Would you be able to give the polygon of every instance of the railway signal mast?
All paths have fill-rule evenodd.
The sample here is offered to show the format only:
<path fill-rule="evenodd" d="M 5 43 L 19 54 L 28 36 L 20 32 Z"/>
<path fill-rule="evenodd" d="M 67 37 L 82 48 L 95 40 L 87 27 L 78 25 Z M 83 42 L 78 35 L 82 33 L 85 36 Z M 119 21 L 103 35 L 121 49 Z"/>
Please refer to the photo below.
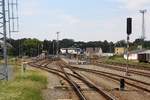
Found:
<path fill-rule="evenodd" d="M 132 32 L 132 18 L 127 18 L 127 60 L 126 73 L 127 77 L 129 74 L 128 75 L 128 70 L 129 64 L 128 66 L 129 56 L 129 41 L 130 37 L 129 37 Z"/>
<path fill-rule="evenodd" d="M 2 77 L 0 77 L 1 79 L 5 79 L 8 80 L 8 61 L 7 46 L 8 48 L 7 43 L 8 45 L 7 40 L 8 39 L 7 36 L 9 33 L 9 36 L 11 36 L 10 34 L 13 32 L 18 32 L 18 26 L 19 28 L 18 21 L 18 0 L 0 0 L 0 34 L 2 35 L 2 39 L 3 43 L 1 44 L 3 48 L 3 55 L 4 61 L 4 65 L 2 69 L 0 69 L 2 73 L 0 73 L 1 76 L 2 74 Z M 17 26 L 15 25 L 16 21 L 17 19 Z M 16 26 L 17 28 L 14 27 Z"/>
<path fill-rule="evenodd" d="M 60 32 L 58 32 L 56 33 L 57 37 L 57 42 L 56 53 L 57 58 L 59 55 L 59 36 Z"/>

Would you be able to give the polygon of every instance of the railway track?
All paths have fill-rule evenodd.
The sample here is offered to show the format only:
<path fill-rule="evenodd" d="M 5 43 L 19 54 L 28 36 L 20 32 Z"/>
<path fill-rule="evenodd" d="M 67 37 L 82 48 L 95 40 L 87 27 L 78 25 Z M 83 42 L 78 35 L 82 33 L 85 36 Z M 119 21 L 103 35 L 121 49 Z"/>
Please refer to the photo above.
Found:
<path fill-rule="evenodd" d="M 78 73 L 67 65 L 65 64 L 61 64 L 60 66 L 65 68 L 66 67 L 71 70 L 74 74 L 78 76 L 80 79 L 81 80 L 88 85 L 88 86 L 93 88 L 102 95 L 108 100 L 115 100 L 115 97 L 114 97 L 105 91 L 101 88 L 100 88 L 93 83 L 88 80 L 80 74 Z"/>
<path fill-rule="evenodd" d="M 106 77 L 117 81 L 120 82 L 120 79 L 123 78 L 125 79 L 125 83 L 130 86 L 134 87 L 138 89 L 140 89 L 149 93 L 150 93 L 150 83 L 149 83 L 135 79 L 123 76 L 116 74 L 111 73 L 102 71 L 89 69 L 85 68 L 87 69 L 83 68 L 81 68 L 73 66 L 71 66 L 68 64 L 66 64 L 63 60 L 62 62 L 66 67 L 71 69 L 72 70 L 74 69 L 78 70 L 82 71 L 80 70 L 92 73 L 99 75 L 104 76 Z"/>
<path fill-rule="evenodd" d="M 150 72 L 150 67 L 141 65 L 128 64 L 129 67 L 135 69 L 145 70 L 149 70 Z M 126 64 L 125 63 L 121 63 L 120 65 L 120 63 L 112 62 L 108 65 L 120 66 L 121 67 L 126 67 Z M 108 63 L 103 63 L 103 61 L 96 60 L 95 64 L 96 63 L 106 64 Z M 137 68 L 137 66 L 138 66 L 138 67 Z"/>
<path fill-rule="evenodd" d="M 50 73 L 52 73 L 59 76 L 65 80 L 72 86 L 73 86 L 74 91 L 75 91 L 81 100 L 88 100 L 86 98 L 83 94 L 81 90 L 77 84 L 71 80 L 69 80 L 71 79 L 61 74 L 60 71 L 53 69 L 51 69 L 45 66 L 37 65 L 39 64 L 30 63 L 29 65 L 33 67 L 39 68 L 46 71 Z M 47 64 L 48 64 L 48 63 L 47 62 Z"/>
<path fill-rule="evenodd" d="M 61 71 L 56 69 L 53 69 L 46 66 L 50 63 L 47 61 L 45 61 L 44 67 L 43 65 L 39 65 L 34 63 L 30 63 L 29 65 L 35 67 L 39 66 L 37 67 L 43 70 L 47 70 L 45 71 L 51 72 L 55 74 L 58 74 L 59 72 L 59 76 L 64 77 L 64 79 L 68 81 L 71 85 L 71 87 L 72 85 L 76 93 L 79 97 L 81 100 L 87 100 L 82 91 L 80 87 L 75 81 L 70 78 L 73 77 L 74 77 L 82 81 L 91 88 L 95 89 L 99 93 L 105 98 L 107 99 L 105 100 L 116 100 L 116 98 L 110 95 L 103 90 L 98 87 L 95 85 L 91 83 L 84 78 L 80 75 L 77 75 L 77 72 L 76 75 L 66 72 L 64 69 L 65 66 L 60 64 L 58 65 L 61 67 Z M 60 73 L 64 75 L 65 76 L 60 75 Z"/>
<path fill-rule="evenodd" d="M 107 64 L 97 63 L 99 64 L 95 64 L 100 67 L 116 70 L 119 71 L 126 72 L 126 68 L 124 67 L 122 67 L 118 66 L 120 67 L 114 66 Z M 150 79 L 150 73 L 146 72 L 138 71 L 131 69 L 129 69 L 128 72 L 132 74 L 140 75 L 145 77 L 149 77 Z"/>
<path fill-rule="evenodd" d="M 62 71 L 66 77 L 74 87 L 77 92 L 77 93 L 81 100 L 87 100 L 85 95 L 84 94 L 81 90 L 79 85 L 73 80 L 71 79 L 70 74 L 67 73 L 64 68 L 60 63 L 59 65 Z"/>
<path fill-rule="evenodd" d="M 113 79 L 117 81 L 120 81 L 121 78 L 124 78 L 126 80 L 125 83 L 131 86 L 142 90 L 150 93 L 150 89 L 146 88 L 150 86 L 150 83 L 145 82 L 131 78 L 123 76 L 120 75 L 107 72 L 105 72 L 97 70 L 88 69 L 82 68 L 71 66 L 72 68 L 77 70 L 84 71 L 92 73 L 99 75 L 104 76 L 108 78 Z"/>
<path fill-rule="evenodd" d="M 67 65 L 65 66 L 71 67 L 73 69 L 80 71 L 85 71 L 91 73 L 92 73 L 106 77 L 117 81 L 118 81 L 119 83 L 121 78 L 125 79 L 125 83 L 130 86 L 134 87 L 138 89 L 140 89 L 149 93 L 150 93 L 150 83 L 149 83 L 135 79 L 124 76 L 118 75 L 119 74 L 115 74 L 108 72 L 107 72 L 96 70 L 84 68 L 81 68 L 77 67 L 68 65 L 63 61 L 61 62 Z"/>
<path fill-rule="evenodd" d="M 119 82 L 121 78 L 123 78 L 127 81 L 125 81 L 126 84 L 136 88 L 139 89 L 141 89 L 142 90 L 150 93 L 150 89 L 146 87 L 149 87 L 150 85 L 150 83 L 145 82 L 131 78 L 123 76 L 116 74 L 111 73 L 102 71 L 89 69 L 81 68 L 73 66 L 71 66 L 62 61 L 60 66 L 63 66 L 70 69 L 72 72 L 78 74 L 79 77 L 82 77 L 80 74 L 75 71 L 76 70 L 84 71 L 91 73 L 93 73 L 99 75 L 104 76 L 111 79 L 115 80 Z M 76 69 L 74 70 L 72 69 Z"/>

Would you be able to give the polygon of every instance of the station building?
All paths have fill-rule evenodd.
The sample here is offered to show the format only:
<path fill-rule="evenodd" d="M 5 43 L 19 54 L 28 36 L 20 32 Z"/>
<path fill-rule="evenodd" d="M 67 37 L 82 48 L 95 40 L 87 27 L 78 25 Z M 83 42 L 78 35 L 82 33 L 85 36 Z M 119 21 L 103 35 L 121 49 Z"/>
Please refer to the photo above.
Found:
<path fill-rule="evenodd" d="M 126 50 L 126 48 L 124 47 L 115 47 L 115 55 L 124 55 Z"/>

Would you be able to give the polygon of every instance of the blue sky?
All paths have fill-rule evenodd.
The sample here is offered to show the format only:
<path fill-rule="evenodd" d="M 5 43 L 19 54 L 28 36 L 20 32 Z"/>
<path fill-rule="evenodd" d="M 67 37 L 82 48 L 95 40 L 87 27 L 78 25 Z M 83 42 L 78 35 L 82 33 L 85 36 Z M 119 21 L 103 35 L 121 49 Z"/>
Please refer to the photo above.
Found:
<path fill-rule="evenodd" d="M 150 17 L 149 19 L 150 11 L 150 1 L 148 0 L 19 0 L 20 30 L 21 31 L 17 34 L 12 34 L 13 38 L 25 38 L 23 37 L 30 38 L 37 38 L 41 40 L 42 40 L 46 39 L 51 40 L 56 38 L 56 32 L 60 32 L 60 39 L 66 38 L 70 38 L 75 40 L 78 41 L 96 41 L 101 40 L 116 41 L 124 39 L 126 39 L 126 18 L 129 17 L 133 17 L 133 33 L 131 36 L 131 40 L 133 40 L 139 37 L 140 37 L 141 29 L 141 14 L 139 13 L 139 9 L 147 9 L 148 11 L 146 14 L 146 24 L 147 28 L 146 33 L 147 40 L 149 40 L 150 38 Z"/>

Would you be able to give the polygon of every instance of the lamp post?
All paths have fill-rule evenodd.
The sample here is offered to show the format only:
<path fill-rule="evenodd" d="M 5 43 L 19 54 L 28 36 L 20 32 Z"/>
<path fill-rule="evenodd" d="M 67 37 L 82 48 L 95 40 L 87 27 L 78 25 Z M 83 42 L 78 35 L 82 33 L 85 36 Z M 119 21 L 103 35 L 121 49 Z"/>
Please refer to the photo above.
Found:
<path fill-rule="evenodd" d="M 147 11 L 145 8 L 144 10 L 140 10 L 140 12 L 142 15 L 142 34 L 141 39 L 144 40 L 145 38 L 145 14 Z"/>
<path fill-rule="evenodd" d="M 142 42 L 141 40 L 141 46 L 143 50 L 144 41 L 146 37 L 145 36 L 145 29 L 146 31 L 145 26 L 145 13 L 148 11 L 145 9 L 143 10 L 139 10 L 139 11 L 142 15 L 142 31 L 141 38 Z"/>

